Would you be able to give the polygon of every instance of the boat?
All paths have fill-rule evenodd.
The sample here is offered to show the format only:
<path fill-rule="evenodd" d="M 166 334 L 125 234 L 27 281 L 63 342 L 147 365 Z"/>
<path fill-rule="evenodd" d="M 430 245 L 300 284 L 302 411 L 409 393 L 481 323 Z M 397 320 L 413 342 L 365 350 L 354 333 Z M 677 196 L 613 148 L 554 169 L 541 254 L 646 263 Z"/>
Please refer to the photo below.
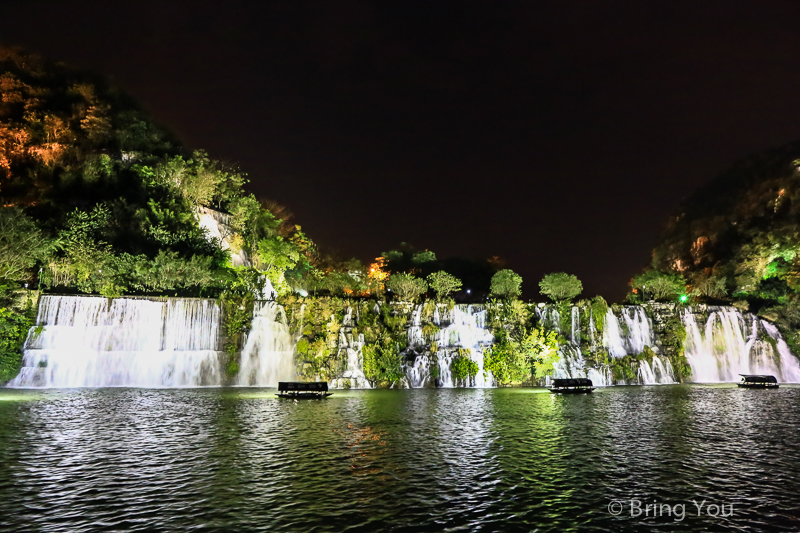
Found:
<path fill-rule="evenodd" d="M 571 378 L 567 379 L 554 379 L 550 388 L 551 393 L 573 394 L 580 393 L 591 393 L 595 388 L 592 381 L 586 378 Z"/>
<path fill-rule="evenodd" d="M 755 389 L 777 389 L 779 386 L 776 377 L 771 375 L 751 375 L 739 374 L 742 378 L 737 387 Z"/>
<path fill-rule="evenodd" d="M 281 398 L 294 399 L 324 399 L 333 394 L 328 391 L 328 382 L 279 382 L 277 396 Z"/>

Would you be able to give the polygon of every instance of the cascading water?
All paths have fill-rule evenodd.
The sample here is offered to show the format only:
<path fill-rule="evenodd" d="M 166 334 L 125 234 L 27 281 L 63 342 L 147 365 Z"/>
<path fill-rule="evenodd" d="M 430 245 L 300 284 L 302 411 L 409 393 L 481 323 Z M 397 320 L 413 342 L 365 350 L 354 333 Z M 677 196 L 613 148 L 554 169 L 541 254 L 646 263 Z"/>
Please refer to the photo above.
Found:
<path fill-rule="evenodd" d="M 477 365 L 478 371 L 474 379 L 474 386 L 480 388 L 491 386 L 493 381 L 491 373 L 484 375 L 483 351 L 493 342 L 493 334 L 485 327 L 486 309 L 477 309 L 471 305 L 457 305 L 451 311 L 450 324 L 438 332 L 437 336 L 438 350 L 437 357 L 439 361 L 441 386 L 451 388 L 454 384 L 450 369 L 453 348 L 461 348 L 469 351 L 470 357 Z"/>
<path fill-rule="evenodd" d="M 571 310 L 571 340 L 574 345 L 579 346 L 581 341 L 580 328 L 580 312 L 578 307 L 573 306 Z"/>
<path fill-rule="evenodd" d="M 214 300 L 196 299 L 175 299 L 159 300 L 73 296 L 41 296 L 36 327 L 29 332 L 24 348 L 23 369 L 7 386 L 17 387 L 185 387 L 221 384 L 223 358 L 218 350 L 220 309 Z"/>
<path fill-rule="evenodd" d="M 642 384 L 650 385 L 657 384 L 672 384 L 676 382 L 674 375 L 674 371 L 670 361 L 666 357 L 655 355 L 649 364 L 647 360 L 639 362 L 639 368 L 637 374 L 638 381 Z"/>
<path fill-rule="evenodd" d="M 256 301 L 254 305 L 254 313 L 250 331 L 246 338 L 242 352 L 237 384 L 241 386 L 259 386 L 276 387 L 279 381 L 290 381 L 294 378 L 295 372 L 293 358 L 295 343 L 287 325 L 283 307 L 271 301 Z"/>
<path fill-rule="evenodd" d="M 738 374 L 766 374 L 775 375 L 780 382 L 800 382 L 800 365 L 797 359 L 791 352 L 775 326 L 751 314 L 744 314 L 732 307 L 708 308 L 711 312 L 703 328 L 699 326 L 695 313 L 688 309 L 684 312 L 683 319 L 687 334 L 685 350 L 685 354 L 691 368 L 693 380 L 697 382 L 723 382 L 738 381 Z"/>
<path fill-rule="evenodd" d="M 654 346 L 650 322 L 643 308 L 638 306 L 624 307 L 621 313 L 625 326 L 625 333 L 621 326 L 620 321 L 610 308 L 606 315 L 605 327 L 603 333 L 603 344 L 613 357 L 623 357 L 630 354 L 638 354 L 642 352 L 645 346 Z"/>
<path fill-rule="evenodd" d="M 676 382 L 672 365 L 668 358 L 658 355 L 653 336 L 653 332 L 650 320 L 647 316 L 644 308 L 637 306 L 626 306 L 621 310 L 619 318 L 609 307 L 605 319 L 605 327 L 603 331 L 603 345 L 611 356 L 616 358 L 641 354 L 647 346 L 654 354 L 650 361 L 646 360 L 639 361 L 636 373 L 638 383 L 649 385 L 656 384 L 670 384 Z"/>
<path fill-rule="evenodd" d="M 355 325 L 352 308 L 348 308 L 345 313 L 339 335 L 339 356 L 345 355 L 347 362 L 346 369 L 341 378 L 333 381 L 332 386 L 338 388 L 369 389 L 371 386 L 363 371 L 363 357 L 362 350 L 365 343 L 363 334 L 359 334 L 357 338 L 353 339 L 352 329 Z"/>

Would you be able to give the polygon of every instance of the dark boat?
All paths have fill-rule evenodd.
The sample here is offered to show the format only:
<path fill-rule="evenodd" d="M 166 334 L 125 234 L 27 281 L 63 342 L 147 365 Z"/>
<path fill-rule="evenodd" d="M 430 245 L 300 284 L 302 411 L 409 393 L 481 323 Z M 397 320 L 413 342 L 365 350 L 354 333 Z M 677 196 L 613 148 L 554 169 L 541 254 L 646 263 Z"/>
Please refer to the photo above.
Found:
<path fill-rule="evenodd" d="M 328 391 L 328 386 L 327 382 L 279 382 L 277 396 L 282 398 L 297 399 L 323 399 L 331 395 Z"/>
<path fill-rule="evenodd" d="M 572 378 L 568 379 L 554 379 L 550 388 L 551 393 L 573 394 L 578 393 L 591 393 L 595 388 L 591 380 L 586 378 Z"/>
<path fill-rule="evenodd" d="M 742 378 L 737 387 L 755 389 L 777 389 L 779 386 L 776 377 L 771 375 L 748 375 L 740 374 Z"/>

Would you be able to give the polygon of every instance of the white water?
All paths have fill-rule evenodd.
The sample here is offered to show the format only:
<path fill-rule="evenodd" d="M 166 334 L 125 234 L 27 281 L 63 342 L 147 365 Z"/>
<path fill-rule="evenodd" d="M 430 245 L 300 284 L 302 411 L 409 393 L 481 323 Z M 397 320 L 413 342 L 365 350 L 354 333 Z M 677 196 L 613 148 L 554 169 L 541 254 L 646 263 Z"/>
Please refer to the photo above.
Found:
<path fill-rule="evenodd" d="M 190 299 L 157 300 L 74 296 L 42 296 L 36 324 L 44 328 L 38 336 L 34 327 L 30 330 L 24 349 L 23 369 L 7 386 L 14 387 L 185 387 L 222 384 L 221 354 L 217 351 L 220 311 L 214 300 Z"/>
<path fill-rule="evenodd" d="M 676 383 L 673 368 L 670 361 L 666 357 L 655 355 L 650 363 L 641 360 L 637 375 L 639 383 L 647 385 L 660 384 L 671 384 Z"/>
<path fill-rule="evenodd" d="M 744 314 L 732 307 L 713 308 L 703 328 L 698 324 L 694 313 L 689 310 L 684 312 L 683 319 L 687 334 L 685 354 L 692 369 L 693 380 L 697 382 L 730 382 L 739 380 L 739 374 L 764 374 L 775 375 L 780 382 L 800 382 L 800 365 L 797 359 L 790 351 L 774 325 L 762 320 L 751 314 Z M 777 353 L 773 346 L 773 341 L 777 347 Z"/>
<path fill-rule="evenodd" d="M 646 345 L 653 348 L 654 344 L 650 322 L 643 308 L 638 306 L 630 306 L 622 309 L 621 317 L 626 326 L 627 334 L 623 332 L 619 319 L 609 307 L 606 317 L 605 326 L 603 333 L 603 344 L 608 350 L 611 355 L 618 358 L 627 355 L 641 353 Z"/>
<path fill-rule="evenodd" d="M 289 330 L 283 308 L 274 302 L 270 301 L 256 301 L 254 307 L 254 314 L 250 331 L 246 338 L 242 351 L 240 368 L 236 384 L 243 386 L 253 386 L 276 387 L 279 381 L 292 381 L 296 375 L 293 360 L 294 349 L 296 344 Z"/>
<path fill-rule="evenodd" d="M 338 380 L 334 380 L 334 387 L 341 388 L 367 389 L 372 388 L 363 371 L 363 357 L 362 350 L 365 344 L 364 338 L 363 334 L 359 334 L 355 340 L 351 332 L 346 333 L 344 328 L 351 328 L 355 326 L 355 322 L 353 316 L 352 308 L 348 308 L 343 319 L 343 326 L 339 333 L 339 357 L 346 357 L 347 361 L 347 366 L 342 378 Z"/>
<path fill-rule="evenodd" d="M 553 378 L 589 378 L 595 386 L 606 386 L 613 385 L 613 380 L 609 366 L 603 366 L 599 368 L 588 367 L 579 346 L 571 344 L 561 345 L 559 352 L 561 359 L 554 364 Z"/>
<path fill-rule="evenodd" d="M 451 373 L 450 366 L 459 348 L 467 350 L 471 359 L 478 365 L 478 371 L 471 384 L 476 388 L 492 387 L 493 379 L 490 372 L 485 375 L 484 370 L 483 351 L 493 343 L 493 334 L 485 327 L 486 310 L 467 305 L 456 305 L 449 313 L 449 322 L 447 326 L 439 330 L 435 339 L 438 347 L 437 358 L 440 371 L 439 379 L 442 387 L 452 387 L 456 385 Z M 448 321 L 439 317 L 442 324 Z"/>

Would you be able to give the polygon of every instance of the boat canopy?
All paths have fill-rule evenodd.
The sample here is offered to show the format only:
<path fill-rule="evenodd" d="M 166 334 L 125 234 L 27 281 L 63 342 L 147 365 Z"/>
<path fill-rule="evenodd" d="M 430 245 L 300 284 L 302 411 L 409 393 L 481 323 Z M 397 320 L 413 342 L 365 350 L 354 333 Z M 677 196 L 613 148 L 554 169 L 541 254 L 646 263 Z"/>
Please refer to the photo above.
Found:
<path fill-rule="evenodd" d="M 327 382 L 278 382 L 278 388 L 279 392 L 324 392 L 328 391 L 328 386 Z"/>
<path fill-rule="evenodd" d="M 552 383 L 552 387 L 556 388 L 567 387 L 592 387 L 593 385 L 592 380 L 585 378 L 572 378 L 568 379 L 554 379 Z"/>
<path fill-rule="evenodd" d="M 740 374 L 742 377 L 742 383 L 777 383 L 776 377 L 771 375 L 750 375 Z"/>

